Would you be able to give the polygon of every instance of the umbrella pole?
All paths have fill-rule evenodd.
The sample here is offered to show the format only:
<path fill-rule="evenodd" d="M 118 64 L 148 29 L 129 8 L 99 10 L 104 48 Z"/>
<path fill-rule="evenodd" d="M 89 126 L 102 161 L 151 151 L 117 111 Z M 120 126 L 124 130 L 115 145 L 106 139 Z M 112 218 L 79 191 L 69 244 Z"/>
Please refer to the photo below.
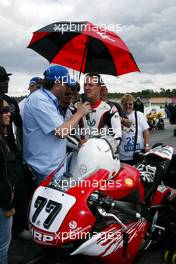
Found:
<path fill-rule="evenodd" d="M 88 47 L 89 37 L 88 35 L 87 38 L 85 46 L 82 60 L 79 74 L 79 80 L 80 82 L 80 78 L 82 70 L 82 69 L 84 62 L 84 61 L 86 57 Z"/>

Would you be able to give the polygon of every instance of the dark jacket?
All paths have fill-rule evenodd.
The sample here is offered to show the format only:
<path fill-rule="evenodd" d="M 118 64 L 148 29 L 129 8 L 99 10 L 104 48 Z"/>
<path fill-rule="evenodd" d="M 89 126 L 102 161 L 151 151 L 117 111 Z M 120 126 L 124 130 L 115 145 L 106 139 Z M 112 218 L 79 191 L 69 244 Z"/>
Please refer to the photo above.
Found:
<path fill-rule="evenodd" d="M 13 201 L 12 196 L 15 188 L 16 172 L 16 165 L 14 152 L 12 150 L 7 144 L 5 141 L 2 143 L 0 143 L 0 207 L 7 211 L 13 208 Z"/>
<path fill-rule="evenodd" d="M 139 111 L 143 113 L 144 113 L 144 105 L 142 101 L 140 99 L 136 99 L 136 101 L 134 103 L 134 109 L 135 111 Z"/>

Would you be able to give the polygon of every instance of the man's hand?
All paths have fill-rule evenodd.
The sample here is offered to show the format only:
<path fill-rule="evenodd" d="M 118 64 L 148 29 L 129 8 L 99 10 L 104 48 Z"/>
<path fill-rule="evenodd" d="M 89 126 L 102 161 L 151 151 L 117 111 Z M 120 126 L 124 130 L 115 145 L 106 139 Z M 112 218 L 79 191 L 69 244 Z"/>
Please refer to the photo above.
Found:
<path fill-rule="evenodd" d="M 152 149 L 150 148 L 149 144 L 145 144 L 144 147 L 144 151 L 145 153 L 149 151 L 150 150 Z"/>
<path fill-rule="evenodd" d="M 77 112 L 82 116 L 82 117 L 86 115 L 92 111 L 92 109 L 90 105 L 90 103 L 86 102 L 83 104 L 82 105 L 78 110 Z"/>
<path fill-rule="evenodd" d="M 60 126 L 54 129 L 54 134 L 59 138 L 64 138 L 68 136 L 71 132 L 72 129 L 78 125 L 78 123 L 82 117 L 87 115 L 87 114 L 91 112 L 92 109 L 89 103 L 87 102 L 85 102 L 77 111 L 70 119 L 66 121 Z"/>
<path fill-rule="evenodd" d="M 4 211 L 4 215 L 7 217 L 10 217 L 14 215 L 15 213 L 15 208 L 13 208 L 7 211 Z"/>
<path fill-rule="evenodd" d="M 80 139 L 79 144 L 80 147 L 85 143 L 88 141 L 85 139 Z"/>

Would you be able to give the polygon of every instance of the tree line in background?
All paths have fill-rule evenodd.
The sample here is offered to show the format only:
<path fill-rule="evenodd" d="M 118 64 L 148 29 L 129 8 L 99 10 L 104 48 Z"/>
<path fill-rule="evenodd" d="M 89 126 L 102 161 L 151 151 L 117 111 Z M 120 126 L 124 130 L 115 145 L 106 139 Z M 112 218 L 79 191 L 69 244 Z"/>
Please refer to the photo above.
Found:
<path fill-rule="evenodd" d="M 160 89 L 159 93 L 158 91 L 151 90 L 153 89 L 148 89 L 137 92 L 132 92 L 131 94 L 135 97 L 147 98 L 154 97 L 171 97 L 176 96 L 176 89 L 168 89 L 160 88 Z M 118 98 L 122 97 L 124 93 L 109 93 L 109 97 L 112 98 Z"/>
<path fill-rule="evenodd" d="M 162 96 L 167 97 L 171 97 L 176 96 L 176 90 L 175 88 L 171 90 L 172 89 L 168 89 L 160 88 L 160 89 L 159 93 L 158 91 L 153 91 L 152 89 L 148 89 L 137 92 L 132 92 L 131 94 L 135 97 L 147 98 L 154 97 L 158 97 Z M 109 97 L 112 98 L 120 98 L 125 94 L 123 93 L 109 93 Z M 26 96 L 21 96 L 19 97 L 12 97 L 18 102 L 19 102 Z"/>

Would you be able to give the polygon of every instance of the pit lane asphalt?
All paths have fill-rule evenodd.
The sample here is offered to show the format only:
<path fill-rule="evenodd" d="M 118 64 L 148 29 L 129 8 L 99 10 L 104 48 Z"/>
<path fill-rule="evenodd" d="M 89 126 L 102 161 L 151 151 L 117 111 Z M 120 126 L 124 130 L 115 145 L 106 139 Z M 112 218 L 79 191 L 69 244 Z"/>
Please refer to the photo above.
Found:
<path fill-rule="evenodd" d="M 11 264 L 19 264 L 20 262 L 23 264 L 27 264 L 27 261 L 40 252 L 41 248 L 33 242 L 31 241 L 27 241 L 17 238 L 13 238 L 10 246 L 9 255 L 9 259 Z M 176 129 L 176 125 L 170 125 L 168 121 L 169 120 L 165 120 L 165 130 L 155 130 L 151 135 L 150 144 L 151 146 L 155 144 L 156 143 L 166 143 L 172 145 L 174 148 L 174 153 L 176 153 L 176 137 L 173 136 L 173 130 Z M 135 263 L 138 264 L 147 264 L 152 263 L 159 264 L 163 264 L 162 257 L 163 252 L 162 249 L 156 248 L 158 249 L 149 250 L 141 259 Z M 58 264 L 68 264 L 67 260 L 65 263 L 64 259 L 60 259 L 57 263 Z"/>

